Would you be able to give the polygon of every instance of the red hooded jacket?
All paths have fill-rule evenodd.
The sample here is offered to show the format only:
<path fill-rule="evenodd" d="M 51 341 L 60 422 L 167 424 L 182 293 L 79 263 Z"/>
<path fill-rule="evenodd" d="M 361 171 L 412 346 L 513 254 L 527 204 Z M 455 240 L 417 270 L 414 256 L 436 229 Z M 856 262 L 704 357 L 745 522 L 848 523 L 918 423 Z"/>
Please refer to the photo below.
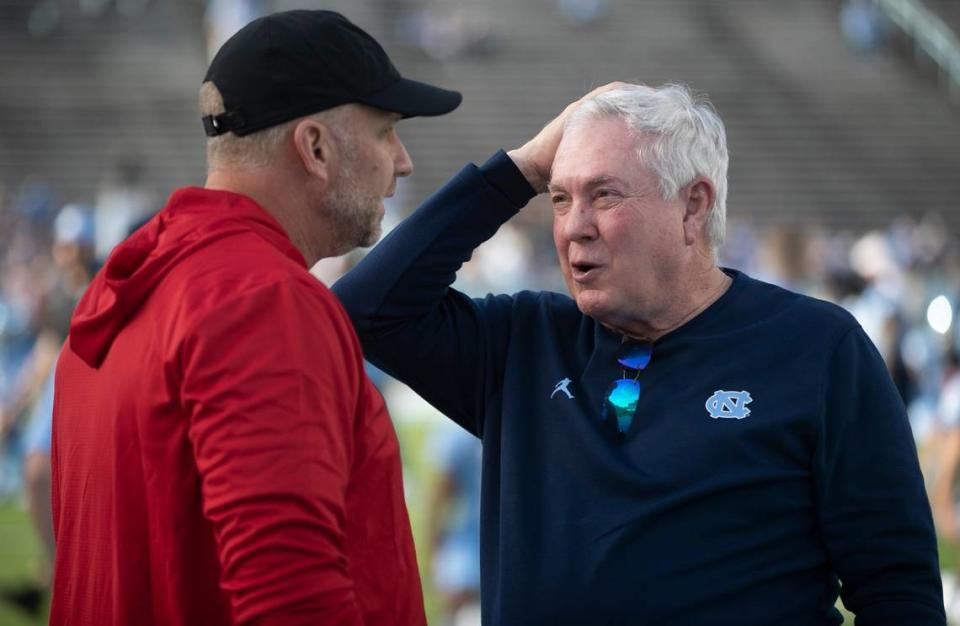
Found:
<path fill-rule="evenodd" d="M 346 314 L 331 292 L 315 279 L 278 223 L 249 198 L 225 192 L 192 188 L 176 191 L 163 211 L 116 249 L 77 307 L 56 374 L 53 444 L 53 512 L 57 549 L 50 623 L 54 625 L 213 626 L 233 624 L 284 625 L 424 625 L 422 595 L 403 492 L 398 442 L 382 399 L 364 373 L 360 347 Z"/>

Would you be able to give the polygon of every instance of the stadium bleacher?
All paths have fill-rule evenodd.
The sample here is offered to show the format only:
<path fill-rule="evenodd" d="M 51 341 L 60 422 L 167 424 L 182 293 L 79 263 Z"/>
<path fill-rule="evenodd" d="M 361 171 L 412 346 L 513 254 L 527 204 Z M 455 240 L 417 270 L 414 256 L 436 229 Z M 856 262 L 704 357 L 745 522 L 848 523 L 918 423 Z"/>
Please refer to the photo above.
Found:
<path fill-rule="evenodd" d="M 466 102 L 456 114 L 436 120 L 411 120 L 401 128 L 418 168 L 404 192 L 408 209 L 469 160 L 482 160 L 494 150 L 522 142 L 570 99 L 595 85 L 614 79 L 686 82 L 709 94 L 728 123 L 732 158 L 730 213 L 760 225 L 811 225 L 860 230 L 884 226 L 901 214 L 940 213 L 953 232 L 960 232 L 960 214 L 955 204 L 960 192 L 960 113 L 930 81 L 894 53 L 856 54 L 846 46 L 837 24 L 837 2 L 738 0 L 720 3 L 703 0 L 616 1 L 605 19 L 588 26 L 573 26 L 563 19 L 552 0 L 471 2 L 471 6 L 486 13 L 493 27 L 495 45 L 485 54 L 440 62 L 394 39 L 386 2 L 315 2 L 343 11 L 387 44 L 403 72 L 463 90 Z M 86 16 L 65 2 L 58 29 L 40 38 L 28 35 L 22 11 L 0 11 L 0 181 L 9 192 L 27 178 L 44 178 L 69 198 L 90 202 L 101 179 L 116 160 L 138 153 L 159 198 L 176 186 L 203 182 L 203 139 L 195 111 L 195 92 L 205 67 L 201 3 L 152 3 L 143 14 Z M 958 3 L 938 0 L 947 15 Z M 268 6 L 284 8 L 305 3 L 275 2 Z"/>

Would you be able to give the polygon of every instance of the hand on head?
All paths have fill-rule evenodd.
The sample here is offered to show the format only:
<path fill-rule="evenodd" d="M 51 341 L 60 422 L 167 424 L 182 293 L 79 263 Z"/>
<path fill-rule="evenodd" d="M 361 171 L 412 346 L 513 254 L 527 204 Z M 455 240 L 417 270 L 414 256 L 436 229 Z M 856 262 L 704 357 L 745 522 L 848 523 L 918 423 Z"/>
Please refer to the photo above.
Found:
<path fill-rule="evenodd" d="M 533 138 L 520 147 L 509 151 L 508 154 L 534 189 L 539 193 L 545 192 L 550 176 L 550 171 L 555 154 L 563 135 L 564 127 L 569 116 L 578 108 L 580 104 L 602 93 L 625 87 L 627 83 L 616 81 L 597 88 L 570 104 L 555 118 L 551 121 Z"/>

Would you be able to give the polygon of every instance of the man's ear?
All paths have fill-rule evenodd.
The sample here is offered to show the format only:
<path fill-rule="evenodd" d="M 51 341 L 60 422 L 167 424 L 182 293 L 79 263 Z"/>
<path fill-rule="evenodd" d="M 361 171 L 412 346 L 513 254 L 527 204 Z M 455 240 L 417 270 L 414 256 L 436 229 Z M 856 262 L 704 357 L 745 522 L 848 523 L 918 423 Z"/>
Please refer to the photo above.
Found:
<path fill-rule="evenodd" d="M 684 237 L 686 245 L 692 245 L 699 241 L 704 239 L 706 234 L 705 229 L 708 216 L 713 209 L 716 198 L 716 191 L 711 181 L 705 177 L 699 176 L 681 190 L 680 194 L 685 203 L 685 209 L 683 221 Z"/>
<path fill-rule="evenodd" d="M 297 154 L 306 172 L 319 178 L 324 182 L 329 181 L 338 157 L 337 146 L 331 129 L 323 122 L 311 118 L 307 118 L 297 123 L 293 131 L 293 138 Z"/>

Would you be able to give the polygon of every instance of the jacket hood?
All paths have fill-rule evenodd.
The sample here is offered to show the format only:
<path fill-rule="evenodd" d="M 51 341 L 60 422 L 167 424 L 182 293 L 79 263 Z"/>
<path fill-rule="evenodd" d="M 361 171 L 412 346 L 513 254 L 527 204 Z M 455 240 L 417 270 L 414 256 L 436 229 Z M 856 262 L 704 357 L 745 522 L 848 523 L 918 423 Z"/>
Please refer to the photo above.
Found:
<path fill-rule="evenodd" d="M 230 192 L 193 187 L 177 190 L 170 198 L 165 208 L 113 250 L 107 261 L 79 302 L 72 318 L 69 337 L 70 348 L 91 367 L 98 368 L 106 357 L 113 342 L 139 308 L 172 268 L 185 257 L 225 237 L 255 231 L 302 265 L 307 264 L 277 221 L 248 197 Z"/>

